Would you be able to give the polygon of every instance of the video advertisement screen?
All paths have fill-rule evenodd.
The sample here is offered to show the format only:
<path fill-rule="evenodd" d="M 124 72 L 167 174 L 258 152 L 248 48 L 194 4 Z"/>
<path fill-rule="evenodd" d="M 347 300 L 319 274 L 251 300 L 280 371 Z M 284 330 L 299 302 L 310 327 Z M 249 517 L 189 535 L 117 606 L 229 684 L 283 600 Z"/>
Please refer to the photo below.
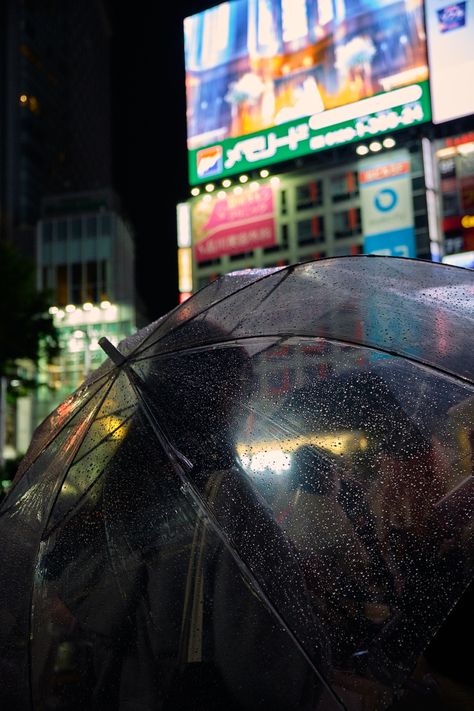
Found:
<path fill-rule="evenodd" d="M 423 4 L 421 0 L 230 0 L 184 20 L 189 182 L 195 184 L 221 178 L 314 152 L 379 135 L 430 120 L 427 53 Z"/>

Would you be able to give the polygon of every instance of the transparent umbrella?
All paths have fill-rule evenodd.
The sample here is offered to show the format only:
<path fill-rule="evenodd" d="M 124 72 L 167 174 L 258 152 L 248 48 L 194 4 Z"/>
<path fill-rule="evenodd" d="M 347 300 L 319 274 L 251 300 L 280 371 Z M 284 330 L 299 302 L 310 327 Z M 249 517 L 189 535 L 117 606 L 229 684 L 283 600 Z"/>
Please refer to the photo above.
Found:
<path fill-rule="evenodd" d="M 343 257 L 273 269 L 238 272 L 221 277 L 165 316 L 115 347 L 102 339 L 109 359 L 39 427 L 0 511 L 1 552 L 0 667 L 2 698 L 7 709 L 360 709 L 409 708 L 415 692 L 425 701 L 432 689 L 415 680 L 421 656 L 470 583 L 473 573 L 472 488 L 474 367 L 472 356 L 474 273 L 470 270 L 415 260 L 378 257 Z"/>

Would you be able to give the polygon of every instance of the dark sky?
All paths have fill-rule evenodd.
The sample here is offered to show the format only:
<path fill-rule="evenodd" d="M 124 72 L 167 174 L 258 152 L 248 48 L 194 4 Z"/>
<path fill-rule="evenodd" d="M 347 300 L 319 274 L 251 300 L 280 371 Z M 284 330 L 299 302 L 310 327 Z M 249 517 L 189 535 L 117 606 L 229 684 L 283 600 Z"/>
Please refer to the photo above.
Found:
<path fill-rule="evenodd" d="M 164 5 L 141 3 L 110 3 L 113 32 L 112 55 L 114 154 L 116 185 L 136 234 L 136 253 L 138 289 L 147 309 L 146 318 L 152 321 L 178 304 L 176 240 L 176 203 L 189 197 L 186 155 L 185 88 L 182 18 L 213 6 L 218 2 L 183 2 L 177 0 Z"/>

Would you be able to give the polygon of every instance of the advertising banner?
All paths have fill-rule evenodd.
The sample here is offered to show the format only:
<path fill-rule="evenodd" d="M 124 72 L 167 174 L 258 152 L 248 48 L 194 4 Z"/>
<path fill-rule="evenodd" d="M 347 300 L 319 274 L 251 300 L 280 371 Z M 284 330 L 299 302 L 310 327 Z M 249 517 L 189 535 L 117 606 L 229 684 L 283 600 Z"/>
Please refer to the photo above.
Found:
<path fill-rule="evenodd" d="M 359 161 L 359 184 L 361 203 L 362 226 L 364 237 L 364 253 L 408 257 L 416 257 L 414 230 L 413 203 L 411 179 L 410 156 L 408 150 L 402 149 L 376 157 L 372 157 Z"/>
<path fill-rule="evenodd" d="M 194 256 L 197 262 L 207 261 L 221 256 L 246 252 L 258 247 L 274 246 L 277 242 L 277 236 L 275 220 L 274 192 L 270 183 L 256 186 L 240 187 L 230 192 L 214 196 L 207 195 L 192 205 L 191 212 Z"/>
<path fill-rule="evenodd" d="M 430 0 L 425 3 L 427 34 L 430 68 L 430 81 L 433 117 L 434 123 L 440 123 L 474 113 L 474 92 L 472 88 L 472 78 L 474 74 L 474 0 L 465 0 L 454 2 L 447 0 Z"/>
<path fill-rule="evenodd" d="M 232 0 L 187 18 L 184 22 L 186 83 L 187 128 L 190 183 L 198 183 L 359 140 L 431 120 L 423 0 L 314 0 Z"/>

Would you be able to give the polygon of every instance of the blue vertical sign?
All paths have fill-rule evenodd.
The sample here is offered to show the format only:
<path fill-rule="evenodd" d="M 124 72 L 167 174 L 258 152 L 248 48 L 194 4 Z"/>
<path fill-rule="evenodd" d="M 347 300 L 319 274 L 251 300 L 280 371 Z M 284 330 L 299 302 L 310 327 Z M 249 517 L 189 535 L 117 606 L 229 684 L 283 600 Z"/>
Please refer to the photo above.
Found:
<path fill-rule="evenodd" d="M 359 181 L 361 201 L 362 225 L 364 237 L 364 253 L 408 257 L 416 257 L 410 159 L 409 150 L 401 149 L 384 155 L 361 160 L 359 164 Z"/>

